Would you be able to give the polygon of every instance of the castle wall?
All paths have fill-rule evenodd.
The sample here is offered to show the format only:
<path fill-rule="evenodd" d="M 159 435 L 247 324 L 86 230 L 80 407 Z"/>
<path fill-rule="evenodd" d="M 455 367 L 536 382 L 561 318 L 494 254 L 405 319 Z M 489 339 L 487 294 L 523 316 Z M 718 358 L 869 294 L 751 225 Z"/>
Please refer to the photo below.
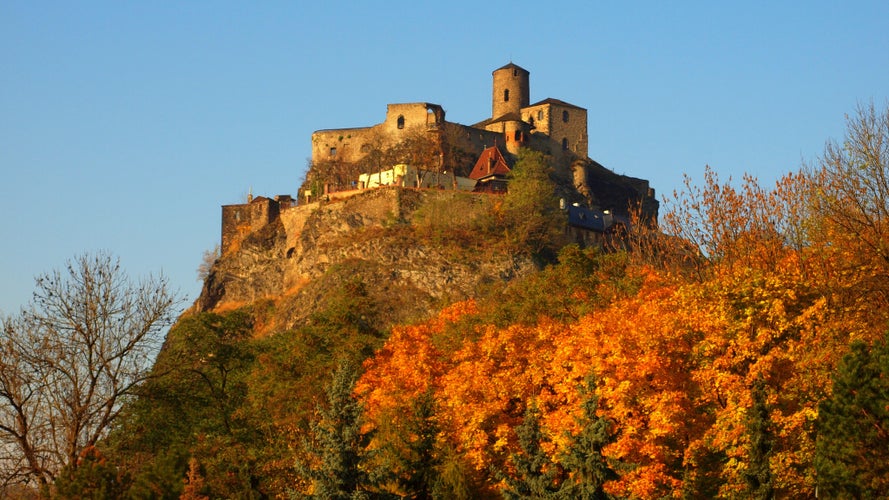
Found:
<path fill-rule="evenodd" d="M 427 103 L 408 103 L 404 104 L 388 104 L 386 119 L 382 124 L 382 131 L 387 134 L 397 136 L 404 133 L 409 130 L 416 129 L 420 127 L 424 129 L 437 129 L 444 121 L 444 111 L 440 106 Z"/>
<path fill-rule="evenodd" d="M 362 144 L 373 143 L 373 137 L 378 133 L 379 125 L 374 127 L 352 128 L 320 130 L 312 133 L 312 162 L 328 160 L 339 160 L 349 162 L 355 162 L 361 159 L 366 153 L 361 151 Z"/>
<path fill-rule="evenodd" d="M 498 131 L 487 130 L 450 122 L 445 122 L 443 129 L 443 136 L 444 140 L 450 142 L 453 147 L 469 153 L 472 157 L 468 159 L 465 166 L 470 170 L 481 153 L 485 148 L 497 145 L 502 147 L 504 144 L 504 137 L 502 130 Z"/>
<path fill-rule="evenodd" d="M 357 163 L 373 150 L 379 150 L 391 147 L 418 131 L 437 131 L 445 123 L 444 118 L 445 113 L 441 106 L 428 103 L 407 103 L 403 104 L 389 104 L 384 122 L 369 127 L 319 130 L 312 134 L 312 161 L 337 160 L 350 163 Z"/>

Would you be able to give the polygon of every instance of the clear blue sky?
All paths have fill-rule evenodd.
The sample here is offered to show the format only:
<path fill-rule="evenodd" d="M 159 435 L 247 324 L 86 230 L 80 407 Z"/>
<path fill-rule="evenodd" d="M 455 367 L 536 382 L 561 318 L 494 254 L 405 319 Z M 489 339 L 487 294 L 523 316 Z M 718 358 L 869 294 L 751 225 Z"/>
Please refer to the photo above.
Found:
<path fill-rule="evenodd" d="M 249 190 L 261 195 L 295 194 L 310 154 L 310 134 L 317 129 L 372 125 L 383 120 L 387 103 L 427 101 L 443 105 L 451 122 L 474 123 L 491 115 L 491 71 L 511 61 L 531 71 L 531 102 L 552 97 L 589 109 L 589 156 L 617 172 L 649 179 L 661 196 L 679 187 L 684 172 L 698 179 L 708 163 L 723 177 L 752 173 L 766 183 L 817 158 L 827 139 L 843 137 L 845 115 L 862 103 L 887 104 L 889 90 L 889 1 L 879 1 L 611 2 L 452 1 L 448 2 L 155 1 L 129 2 L 0 1 L 0 312 L 13 313 L 29 300 L 35 275 L 58 267 L 78 253 L 102 250 L 118 255 L 131 276 L 163 272 L 191 303 L 201 290 L 195 272 L 203 253 L 219 241 L 220 205 L 241 202 Z"/>

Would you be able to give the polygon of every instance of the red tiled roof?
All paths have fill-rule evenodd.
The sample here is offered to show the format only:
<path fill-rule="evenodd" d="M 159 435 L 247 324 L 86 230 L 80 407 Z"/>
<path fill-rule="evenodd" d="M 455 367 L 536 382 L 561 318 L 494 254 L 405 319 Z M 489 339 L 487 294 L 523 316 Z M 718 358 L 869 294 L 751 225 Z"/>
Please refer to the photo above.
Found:
<path fill-rule="evenodd" d="M 511 171 L 504 157 L 497 146 L 493 146 L 484 150 L 481 154 L 469 176 L 470 179 L 475 180 L 493 176 L 504 177 Z"/>

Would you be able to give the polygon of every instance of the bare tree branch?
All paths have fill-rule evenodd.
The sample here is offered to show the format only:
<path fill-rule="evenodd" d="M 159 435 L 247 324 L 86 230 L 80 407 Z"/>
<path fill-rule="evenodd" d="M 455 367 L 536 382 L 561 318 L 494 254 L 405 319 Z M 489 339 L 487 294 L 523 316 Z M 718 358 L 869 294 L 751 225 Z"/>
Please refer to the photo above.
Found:
<path fill-rule="evenodd" d="M 62 467 L 74 463 L 83 449 L 94 445 L 107 433 L 126 399 L 132 395 L 134 388 L 148 377 L 154 356 L 161 345 L 164 331 L 174 320 L 174 310 L 181 301 L 168 287 L 167 279 L 150 277 L 138 282 L 130 281 L 117 260 L 104 253 L 94 255 L 82 255 L 68 262 L 65 272 L 55 271 L 38 277 L 32 303 L 15 317 L 1 318 L 0 349 L 0 484 L 20 483 L 43 486 L 50 485 Z"/>

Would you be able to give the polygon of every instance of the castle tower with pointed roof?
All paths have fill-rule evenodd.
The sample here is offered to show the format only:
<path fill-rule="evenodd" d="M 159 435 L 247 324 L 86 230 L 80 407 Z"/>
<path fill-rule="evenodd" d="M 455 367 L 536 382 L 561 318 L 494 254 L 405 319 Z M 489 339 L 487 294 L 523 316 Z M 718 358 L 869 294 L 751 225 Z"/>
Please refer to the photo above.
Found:
<path fill-rule="evenodd" d="M 493 78 L 492 119 L 497 119 L 509 114 L 519 115 L 522 109 L 530 104 L 529 72 L 515 64 L 511 62 L 510 63 L 492 72 Z"/>

